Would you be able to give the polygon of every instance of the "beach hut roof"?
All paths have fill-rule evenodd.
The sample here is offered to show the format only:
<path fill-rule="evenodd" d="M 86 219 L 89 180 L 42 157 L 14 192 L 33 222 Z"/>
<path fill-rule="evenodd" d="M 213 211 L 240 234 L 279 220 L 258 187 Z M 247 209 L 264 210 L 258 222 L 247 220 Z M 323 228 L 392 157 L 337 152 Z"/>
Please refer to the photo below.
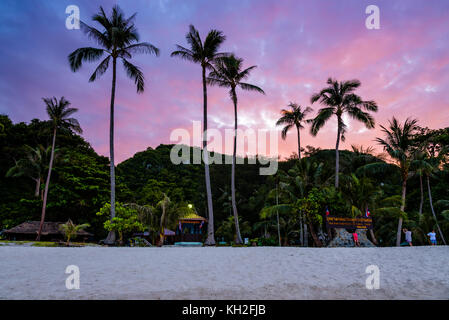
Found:
<path fill-rule="evenodd" d="M 5 231 L 4 233 L 9 234 L 37 234 L 39 229 L 40 221 L 27 221 L 25 222 Z M 60 229 L 60 225 L 64 224 L 64 222 L 44 222 L 41 234 L 43 235 L 60 234 L 64 234 Z M 92 236 L 93 234 L 80 229 L 77 233 L 78 236 Z"/>
<path fill-rule="evenodd" d="M 174 236 L 177 234 L 173 231 L 168 229 L 164 229 L 164 235 L 167 236 Z"/>
<path fill-rule="evenodd" d="M 181 221 L 188 220 L 203 221 L 207 221 L 207 219 L 196 214 L 192 212 L 190 213 L 189 213 L 180 218 Z"/>

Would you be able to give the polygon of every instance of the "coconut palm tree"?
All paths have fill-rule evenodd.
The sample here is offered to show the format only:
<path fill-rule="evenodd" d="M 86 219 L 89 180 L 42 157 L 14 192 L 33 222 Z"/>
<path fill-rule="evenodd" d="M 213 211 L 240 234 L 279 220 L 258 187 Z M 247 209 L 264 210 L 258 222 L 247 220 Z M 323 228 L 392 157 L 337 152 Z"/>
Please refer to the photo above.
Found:
<path fill-rule="evenodd" d="M 376 138 L 376 140 L 388 154 L 394 162 L 394 165 L 399 169 L 402 182 L 401 203 L 400 211 L 404 212 L 406 204 L 406 188 L 412 162 L 417 152 L 414 146 L 413 138 L 419 128 L 417 125 L 418 121 L 414 119 L 407 118 L 402 126 L 394 116 L 390 122 L 388 128 L 381 125 L 382 131 L 385 135 L 385 139 L 380 138 Z M 399 219 L 396 238 L 396 245 L 400 246 L 403 219 L 401 215 Z"/>
<path fill-rule="evenodd" d="M 178 221 L 180 217 L 185 215 L 193 210 L 184 206 L 180 206 L 172 201 L 165 193 L 162 200 L 157 203 L 156 208 L 160 210 L 161 214 L 160 217 L 160 243 L 161 247 L 164 243 L 165 233 L 166 228 L 174 226 Z"/>
<path fill-rule="evenodd" d="M 315 161 L 308 157 L 306 157 L 297 162 L 286 174 L 281 170 L 279 170 L 279 175 L 281 179 L 280 188 L 281 186 L 281 194 L 284 193 L 288 195 L 291 203 L 296 203 L 301 199 L 307 197 L 308 193 L 315 187 L 321 188 L 325 185 L 327 185 L 332 177 L 325 172 L 324 167 L 324 163 Z M 300 227 L 301 245 L 307 245 L 308 234 L 307 233 L 307 222 L 304 213 L 299 209 Z"/>
<path fill-rule="evenodd" d="M 213 70 L 213 64 L 218 58 L 226 56 L 228 54 L 218 52 L 220 46 L 226 39 L 222 32 L 214 29 L 210 30 L 203 42 L 196 28 L 192 25 L 189 26 L 189 31 L 186 35 L 186 40 L 190 47 L 188 48 L 178 45 L 176 50 L 171 53 L 171 57 L 179 57 L 188 61 L 201 65 L 202 73 L 203 97 L 203 157 L 205 166 L 205 179 L 207 198 L 208 220 L 208 235 L 205 244 L 208 245 L 215 245 L 214 228 L 214 219 L 211 188 L 209 168 L 207 146 L 207 93 L 206 70 Z"/>
<path fill-rule="evenodd" d="M 320 109 L 317 116 L 313 119 L 311 129 L 311 135 L 316 136 L 320 130 L 334 114 L 337 119 L 337 139 L 336 144 L 335 187 L 338 188 L 339 182 L 339 148 L 340 140 L 345 142 L 345 135 L 347 128 L 342 115 L 347 114 L 354 119 L 359 121 L 365 124 L 366 128 L 371 129 L 376 125 L 374 119 L 369 112 L 377 112 L 378 108 L 377 104 L 373 101 L 365 101 L 353 92 L 362 85 L 359 80 L 352 80 L 341 82 L 330 78 L 326 81 L 329 86 L 323 89 L 318 93 L 312 95 L 311 100 L 312 104 L 318 101 L 327 107 Z"/>
<path fill-rule="evenodd" d="M 76 108 L 70 107 L 70 102 L 63 97 L 58 101 L 55 96 L 52 98 L 43 98 L 43 100 L 46 105 L 46 110 L 53 128 L 53 136 L 50 159 L 47 177 L 44 190 L 42 212 L 39 228 L 36 241 L 40 241 L 42 229 L 45 219 L 47 198 L 55 152 L 55 147 L 57 131 L 58 129 L 63 130 L 71 130 L 81 134 L 82 130 L 77 119 L 69 117 L 79 110 Z"/>
<path fill-rule="evenodd" d="M 150 43 L 146 42 L 139 42 L 139 36 L 136 28 L 134 24 L 135 14 L 126 19 L 119 6 L 114 6 L 111 15 L 107 16 L 103 8 L 100 5 L 100 12 L 94 15 L 92 20 L 100 24 L 101 31 L 82 22 L 80 22 L 81 29 L 85 32 L 88 37 L 94 39 L 101 48 L 86 47 L 80 48 L 72 52 L 68 57 L 71 69 L 74 73 L 81 68 L 83 62 L 92 62 L 97 61 L 105 55 L 105 57 L 99 64 L 90 78 L 88 82 L 93 82 L 107 71 L 111 61 L 112 63 L 112 83 L 110 105 L 110 164 L 111 204 L 111 222 L 115 215 L 115 176 L 114 153 L 114 112 L 116 81 L 116 70 L 117 60 L 121 60 L 124 68 L 128 77 L 135 81 L 138 93 L 144 92 L 144 76 L 142 71 L 128 60 L 135 54 L 142 53 L 159 55 L 159 49 Z M 110 231 L 105 243 L 111 244 L 115 242 L 115 232 Z"/>
<path fill-rule="evenodd" d="M 441 151 L 437 155 L 429 153 L 427 158 L 425 158 L 425 165 L 420 167 L 422 171 L 426 178 L 426 182 L 428 194 L 430 208 L 437 227 L 438 231 L 443 242 L 446 245 L 445 239 L 441 229 L 438 223 L 438 220 L 434 209 L 430 181 L 430 177 L 436 177 L 436 173 L 439 172 L 444 159 L 447 155 L 448 151 L 447 147 L 443 147 Z"/>
<path fill-rule="evenodd" d="M 426 169 L 428 169 L 429 165 L 426 153 L 421 151 L 418 151 L 415 156 L 413 161 L 412 162 L 411 167 L 412 167 L 415 174 L 418 175 L 420 184 L 420 200 L 419 209 L 418 211 L 419 217 L 422 217 L 422 213 L 424 201 L 423 177 L 425 174 Z"/>
<path fill-rule="evenodd" d="M 349 175 L 343 175 L 343 183 L 341 187 L 342 191 L 342 195 L 347 204 L 350 209 L 353 218 L 359 216 L 363 216 L 366 211 L 370 208 L 374 208 L 377 200 L 382 196 L 381 188 L 373 183 L 373 181 L 365 176 L 359 177 L 356 174 L 352 173 Z M 372 229 L 369 229 L 373 242 L 377 245 L 377 240 Z"/>
<path fill-rule="evenodd" d="M 218 59 L 215 64 L 215 69 L 211 71 L 207 79 L 208 83 L 229 89 L 229 93 L 234 106 L 234 116 L 235 120 L 234 127 L 234 140 L 232 165 L 231 184 L 231 188 L 232 204 L 236 230 L 236 243 L 239 244 L 243 243 L 240 233 L 238 216 L 235 193 L 235 170 L 236 156 L 237 134 L 238 123 L 237 110 L 237 96 L 236 89 L 239 88 L 248 91 L 254 91 L 265 94 L 263 90 L 257 86 L 241 81 L 248 78 L 252 70 L 257 66 L 253 66 L 243 69 L 243 59 L 237 58 L 233 55 L 232 55 Z"/>
<path fill-rule="evenodd" d="M 298 158 L 301 159 L 301 151 L 300 134 L 300 130 L 304 128 L 303 123 L 305 122 L 309 122 L 309 120 L 305 120 L 306 115 L 314 110 L 310 107 L 306 107 L 303 111 L 301 106 L 296 103 L 291 102 L 288 106 L 292 110 L 288 110 L 282 109 L 281 112 L 282 116 L 276 123 L 276 125 L 285 125 L 282 131 L 281 136 L 284 141 L 287 136 L 288 131 L 295 126 L 297 131 L 298 147 Z"/>
<path fill-rule="evenodd" d="M 126 203 L 123 207 L 129 208 L 133 210 L 137 213 L 137 219 L 142 225 L 147 227 L 148 232 L 151 237 L 151 245 L 156 244 L 156 240 L 160 230 L 160 224 L 159 217 L 156 213 L 156 208 L 150 205 L 141 205 L 134 203 Z"/>
<path fill-rule="evenodd" d="M 25 176 L 31 178 L 35 183 L 35 197 L 43 196 L 40 189 L 41 185 L 43 182 L 44 172 L 48 163 L 50 157 L 51 151 L 51 146 L 45 148 L 41 145 L 39 145 L 35 148 L 30 147 L 29 145 L 24 145 L 25 153 L 25 157 L 17 161 L 15 161 L 15 165 L 8 170 L 5 177 L 18 177 Z M 56 148 L 55 153 L 58 152 Z"/>

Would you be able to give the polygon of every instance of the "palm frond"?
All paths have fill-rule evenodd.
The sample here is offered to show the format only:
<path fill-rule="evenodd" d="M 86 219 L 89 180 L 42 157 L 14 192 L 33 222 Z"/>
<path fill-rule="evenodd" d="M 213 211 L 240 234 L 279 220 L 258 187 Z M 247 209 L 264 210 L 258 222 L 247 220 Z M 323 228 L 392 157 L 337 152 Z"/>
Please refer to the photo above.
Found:
<path fill-rule="evenodd" d="M 251 84 L 245 83 L 240 82 L 239 85 L 243 90 L 250 91 L 254 91 L 258 92 L 262 94 L 265 94 L 265 92 L 259 87 Z"/>
<path fill-rule="evenodd" d="M 287 136 L 288 131 L 293 127 L 293 124 L 289 124 L 287 125 L 282 129 L 281 134 L 282 139 L 285 140 Z"/>
<path fill-rule="evenodd" d="M 142 43 L 133 44 L 119 51 L 119 55 L 122 51 L 130 53 L 138 53 L 153 54 L 157 56 L 159 56 L 160 52 L 160 50 L 156 47 L 150 43 L 146 42 L 142 42 Z"/>
<path fill-rule="evenodd" d="M 332 116 L 336 110 L 332 107 L 327 107 L 329 108 L 324 108 L 320 109 L 318 114 L 313 120 L 312 125 L 310 130 L 312 135 L 315 136 L 317 135 L 319 131 L 324 125 Z"/>
<path fill-rule="evenodd" d="M 88 25 L 80 20 L 80 26 L 82 31 L 87 35 L 89 39 L 91 39 L 95 40 L 98 44 L 107 49 L 111 49 L 111 43 L 109 38 L 103 33 L 97 29 Z"/>
<path fill-rule="evenodd" d="M 129 62 L 125 59 L 122 59 L 124 67 L 127 73 L 128 77 L 129 77 L 134 80 L 135 83 L 137 88 L 137 92 L 140 93 L 144 91 L 144 76 L 141 70 L 137 67 Z"/>
<path fill-rule="evenodd" d="M 196 60 L 195 55 L 190 49 L 188 49 L 179 45 L 176 45 L 177 49 L 171 53 L 171 57 L 179 57 L 186 60 L 193 62 L 197 62 L 197 58 Z"/>
<path fill-rule="evenodd" d="M 96 61 L 100 59 L 104 52 L 104 51 L 105 50 L 91 47 L 84 47 L 76 50 L 71 53 L 68 57 L 69 63 L 72 71 L 74 72 L 81 68 L 83 62 L 86 61 L 91 62 Z"/>
<path fill-rule="evenodd" d="M 96 78 L 104 74 L 107 70 L 109 65 L 109 61 L 111 57 L 109 54 L 97 67 L 96 69 L 89 79 L 89 82 L 92 82 L 96 80 Z"/>

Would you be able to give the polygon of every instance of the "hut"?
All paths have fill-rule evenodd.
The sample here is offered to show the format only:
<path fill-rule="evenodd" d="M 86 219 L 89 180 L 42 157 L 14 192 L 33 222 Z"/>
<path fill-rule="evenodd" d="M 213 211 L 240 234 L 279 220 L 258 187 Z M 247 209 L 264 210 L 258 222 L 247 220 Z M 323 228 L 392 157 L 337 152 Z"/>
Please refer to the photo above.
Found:
<path fill-rule="evenodd" d="M 175 241 L 175 239 L 176 233 L 173 231 L 168 229 L 164 229 L 164 244 L 167 245 L 173 245 Z"/>
<path fill-rule="evenodd" d="M 178 226 L 176 230 L 175 239 L 175 245 L 189 244 L 202 244 L 204 235 L 207 229 L 207 219 L 196 214 L 192 212 L 193 213 L 189 213 L 178 220 Z"/>
<path fill-rule="evenodd" d="M 3 233 L 7 236 L 8 240 L 35 240 L 39 229 L 40 221 L 27 221 L 23 223 L 5 231 Z M 59 241 L 64 239 L 64 233 L 60 230 L 60 226 L 65 222 L 44 222 L 42 229 L 41 236 L 41 240 L 54 241 Z M 77 233 L 77 238 L 84 241 L 93 236 L 93 234 L 80 229 Z"/>

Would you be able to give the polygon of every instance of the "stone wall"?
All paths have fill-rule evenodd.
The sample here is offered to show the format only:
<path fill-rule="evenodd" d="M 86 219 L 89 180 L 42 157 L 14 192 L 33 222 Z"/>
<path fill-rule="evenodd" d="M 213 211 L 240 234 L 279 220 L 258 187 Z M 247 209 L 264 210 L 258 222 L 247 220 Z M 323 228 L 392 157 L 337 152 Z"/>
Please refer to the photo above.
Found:
<path fill-rule="evenodd" d="M 355 247 L 352 235 L 343 228 L 335 228 L 335 235 L 328 245 L 328 247 Z M 368 239 L 367 234 L 367 230 L 359 229 L 355 231 L 358 235 L 360 247 L 375 247 L 375 245 Z"/>

